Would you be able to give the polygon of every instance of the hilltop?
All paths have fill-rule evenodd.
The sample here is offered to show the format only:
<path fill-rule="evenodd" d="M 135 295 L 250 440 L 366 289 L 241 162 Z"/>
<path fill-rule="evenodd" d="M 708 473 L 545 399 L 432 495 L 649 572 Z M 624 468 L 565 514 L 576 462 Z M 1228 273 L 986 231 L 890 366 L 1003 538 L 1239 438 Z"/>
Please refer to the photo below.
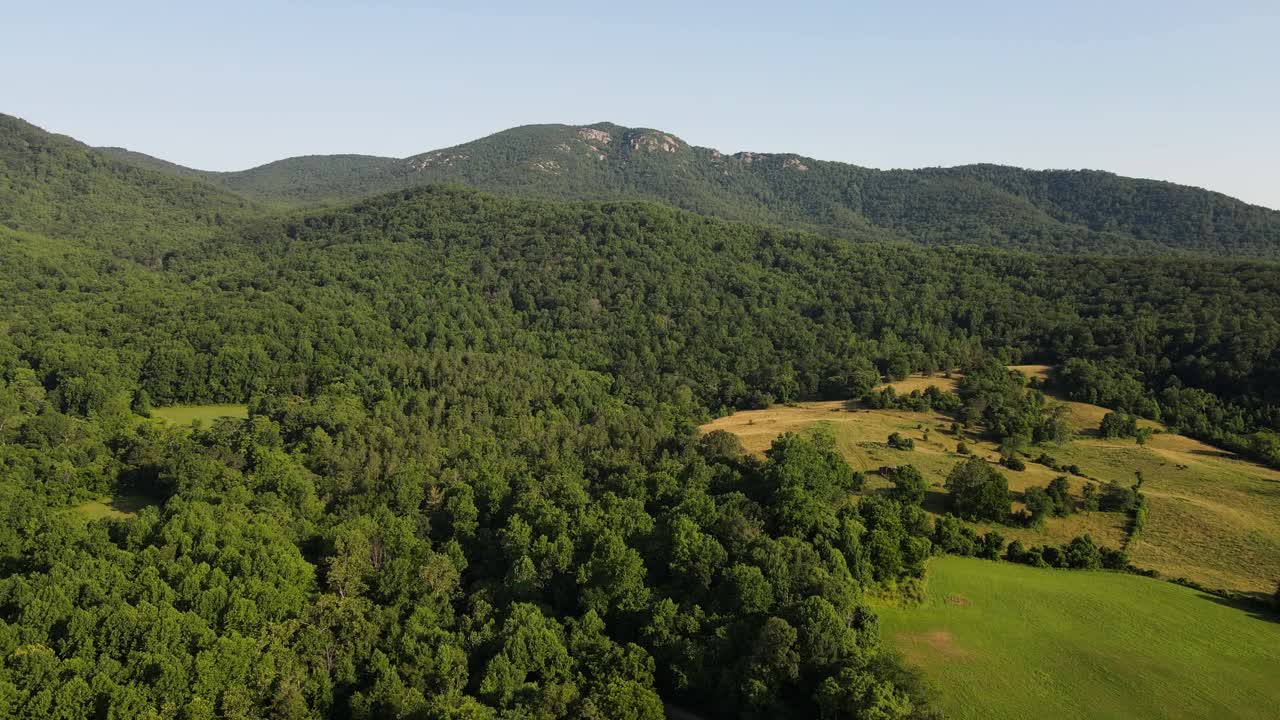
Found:
<path fill-rule="evenodd" d="M 162 172 L 108 156 L 68 137 L 52 134 L 15 118 L 0 114 L 0 227 L 89 242 L 115 250 L 144 255 L 162 245 L 170 246 L 184 239 L 209 237 L 227 223 L 255 214 L 255 204 L 246 198 L 207 184 L 169 166 Z"/>
<path fill-rule="evenodd" d="M 908 240 L 929 245 L 972 244 L 1060 253 L 1149 254 L 1183 253 L 1280 259 L 1280 212 L 1247 204 L 1222 194 L 1166 182 L 1128 178 L 1102 171 L 1034 171 L 995 165 L 884 171 L 785 153 L 725 152 L 689 144 L 668 131 L 598 123 L 584 126 L 550 124 L 516 127 L 464 144 L 401 158 L 346 155 L 296 157 L 237 172 L 201 172 L 119 148 L 100 149 L 118 160 L 187 178 L 194 177 L 261 202 L 295 204 L 347 201 L 378 193 L 438 182 L 458 183 L 494 192 L 563 199 L 646 199 L 729 220 L 790 226 L 853 239 Z"/>

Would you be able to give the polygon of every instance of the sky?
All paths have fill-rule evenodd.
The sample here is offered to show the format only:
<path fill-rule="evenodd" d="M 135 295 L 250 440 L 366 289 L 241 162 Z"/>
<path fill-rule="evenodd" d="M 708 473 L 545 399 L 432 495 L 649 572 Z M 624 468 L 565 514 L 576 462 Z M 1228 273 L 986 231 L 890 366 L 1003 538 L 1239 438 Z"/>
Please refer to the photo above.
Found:
<path fill-rule="evenodd" d="M 357 153 L 400 157 L 468 141 L 515 125 L 552 122 L 583 124 L 601 121 L 662 129 L 689 142 L 726 151 L 788 152 L 882 169 L 992 162 L 1034 168 L 1091 168 L 1200 186 L 1280 209 L 1280 1 L 1141 0 L 899 2 L 554 2 L 239 2 L 77 2 L 0 0 L 4 69 L 0 74 L 0 111 L 95 145 L 123 146 L 196 168 L 231 171 L 304 154 Z"/>

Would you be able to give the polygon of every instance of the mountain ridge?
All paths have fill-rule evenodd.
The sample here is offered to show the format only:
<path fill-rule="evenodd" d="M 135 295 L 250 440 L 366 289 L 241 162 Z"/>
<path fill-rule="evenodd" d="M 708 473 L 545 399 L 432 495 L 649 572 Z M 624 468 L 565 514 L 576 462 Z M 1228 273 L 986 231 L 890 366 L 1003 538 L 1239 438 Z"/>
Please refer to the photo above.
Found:
<path fill-rule="evenodd" d="M 607 120 L 583 125 L 559 123 L 536 123 L 515 126 L 455 145 L 414 153 L 403 157 L 362 153 L 312 153 L 286 157 L 235 170 L 210 170 L 181 165 L 140 151 L 118 146 L 99 146 L 91 148 L 107 155 L 139 164 L 151 163 L 170 172 L 200 177 L 240 176 L 295 162 L 323 160 L 365 160 L 375 162 L 410 164 L 423 158 L 462 148 L 503 134 L 536 128 L 555 128 L 580 131 L 598 129 L 604 125 L 629 133 L 660 133 L 690 149 L 706 151 L 717 157 L 726 157 L 749 162 L 755 159 L 781 158 L 785 161 L 828 163 L 882 173 L 918 173 L 965 172 L 983 170 L 1001 170 L 1037 174 L 1079 174 L 1104 176 L 1174 187 L 1202 192 L 1270 212 L 1280 212 L 1280 209 L 1246 201 L 1226 193 L 1201 186 L 1148 177 L 1130 176 L 1099 168 L 1074 168 L 1062 167 L 1034 168 L 1018 165 L 988 162 L 965 163 L 957 165 L 936 165 L 878 168 L 840 160 L 827 160 L 798 153 L 744 150 L 728 152 L 709 146 L 696 145 L 668 132 L 650 128 L 622 126 Z M 807 170 L 807 166 L 798 169 Z"/>
<path fill-rule="evenodd" d="M 296 207 L 339 203 L 429 184 L 458 183 L 490 192 L 555 199 L 644 199 L 728 220 L 792 227 L 853 240 L 907 240 L 927 245 L 982 245 L 1052 253 L 1126 255 L 1190 254 L 1280 260 L 1280 212 L 1249 204 L 1212 191 L 1162 181 L 1134 179 L 1099 170 L 1029 170 L 994 163 L 908 170 L 879 170 L 795 154 L 742 151 L 732 154 L 691 144 L 666 131 L 601 122 L 588 125 L 541 124 L 519 126 L 461 144 L 399 158 L 352 154 L 298 156 L 235 172 L 200 171 L 122 148 L 100 148 L 95 151 L 117 162 L 207 184 L 267 206 Z"/>
<path fill-rule="evenodd" d="M 14 117 L 0 114 L 0 227 L 112 247 L 115 252 L 129 252 L 148 262 L 156 259 L 176 240 L 206 237 L 227 223 L 261 210 L 254 201 L 194 177 L 181 177 L 103 154 L 70 137 L 50 133 Z"/>

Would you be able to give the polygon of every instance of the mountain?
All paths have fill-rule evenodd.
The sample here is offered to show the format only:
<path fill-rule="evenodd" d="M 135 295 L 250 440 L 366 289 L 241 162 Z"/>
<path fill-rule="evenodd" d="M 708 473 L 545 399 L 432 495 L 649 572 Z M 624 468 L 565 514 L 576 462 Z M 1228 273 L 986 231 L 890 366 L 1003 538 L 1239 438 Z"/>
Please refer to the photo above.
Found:
<path fill-rule="evenodd" d="M 228 222 L 255 212 L 253 201 L 182 174 L 186 170 L 169 164 L 161 171 L 140 166 L 139 162 L 110 157 L 68 137 L 48 133 L 19 119 L 0 114 L 0 227 L 110 247 L 117 254 L 155 257 L 157 249 L 187 238 L 207 237 Z"/>
<path fill-rule="evenodd" d="M 1055 406 L 1006 369 L 1011 361 L 1055 364 L 1053 380 L 1072 397 L 1147 416 L 1280 467 L 1280 263 L 1190 257 L 1094 257 L 844 239 L 771 224 L 741 223 L 640 200 L 555 200 L 428 184 L 325 207 L 276 208 L 287 195 L 247 197 L 151 159 L 98 151 L 6 118 L 0 137 L 0 718 L 632 718 L 695 717 L 936 720 L 930 689 L 881 641 L 878 598 L 921 596 L 934 554 L 1003 556 L 1005 528 L 1029 529 L 996 465 L 958 453 L 968 440 L 1050 467 L 1068 430 Z M 820 177 L 826 166 L 797 159 L 709 158 L 661 133 L 604 139 L 589 133 L 565 160 L 530 171 L 489 146 L 491 166 L 452 152 L 416 158 L 418 179 L 494 178 L 532 193 L 574 195 L 609 182 L 641 198 L 680 181 L 694 199 L 752 212 L 784 205 L 763 189 L 753 205 L 693 172 L 712 163 L 745 182 L 772 162 L 782 179 Z M 983 482 L 984 531 L 877 488 L 840 456 L 843 434 L 786 434 L 757 460 L 731 435 L 697 431 L 714 414 L 820 397 L 893 410 L 894 435 L 920 438 L 919 453 L 865 442 L 878 459 L 933 457 L 928 486 L 945 486 L 936 462 Z M 1244 492 L 1213 496 L 1215 508 L 1152 505 L 1144 541 L 1171 523 L 1240 556 L 1263 583 L 1276 563 L 1263 479 Z M 1137 447 L 1117 439 L 1106 457 L 1071 466 L 1066 499 L 1098 500 L 1089 517 L 1136 532 L 1147 517 L 1141 477 L 1109 459 Z M 322 158 L 288 161 L 237 181 L 273 187 L 403 184 L 404 166 L 348 159 L 345 180 Z M 1126 552 L 1081 535 L 1064 546 L 1010 544 L 1011 556 L 1065 567 L 1134 569 Z M 883 377 L 964 369 L 961 393 L 876 391 Z M 944 174 L 913 179 L 938 191 L 1000 182 Z M 857 211 L 840 227 L 866 239 L 896 237 Z M 179 410 L 207 418 L 184 426 L 152 404 L 238 403 Z M 1152 483 L 1185 483 L 1172 459 L 1153 454 Z M 930 427 L 896 411 L 931 409 L 953 420 Z M 1043 186 L 1043 202 L 1081 191 Z M 1231 516 L 1239 525 L 1221 533 L 1212 519 Z M 1048 214 L 1024 199 L 1025 218 Z"/>
<path fill-rule="evenodd" d="M 1098 171 L 1034 171 L 994 165 L 883 171 L 789 154 L 740 152 L 732 155 L 689 144 L 668 132 L 600 123 L 588 126 L 532 125 L 510 129 L 469 143 L 399 159 L 352 155 L 295 157 L 244 171 L 224 173 L 194 171 L 120 149 L 102 149 L 116 159 L 186 177 L 194 176 L 262 202 L 296 204 L 342 201 L 430 183 L 459 183 L 493 192 L 562 199 L 646 199 L 729 220 L 792 226 L 855 239 L 904 239 L 931 245 L 976 244 L 1044 252 L 1140 255 L 1180 253 L 1280 259 L 1280 212 L 1250 205 L 1218 193 L 1159 181 L 1134 179 Z"/>

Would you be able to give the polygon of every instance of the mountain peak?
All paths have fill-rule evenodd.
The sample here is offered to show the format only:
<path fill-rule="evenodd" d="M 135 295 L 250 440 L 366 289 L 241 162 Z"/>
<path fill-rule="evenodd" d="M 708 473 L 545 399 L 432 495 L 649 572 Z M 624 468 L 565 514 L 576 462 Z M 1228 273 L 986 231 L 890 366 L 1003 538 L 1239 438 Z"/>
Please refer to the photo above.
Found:
<path fill-rule="evenodd" d="M 507 129 L 470 142 L 401 159 L 346 155 L 294 158 L 235 173 L 198 173 L 196 178 L 257 200 L 289 204 L 340 201 L 432 183 L 460 183 L 487 191 L 565 199 L 642 199 L 731 220 L 804 227 L 838 237 L 908 239 L 927 244 L 984 244 L 1061 253 L 1154 254 L 1181 252 L 1280 259 L 1280 213 L 1199 189 L 1093 171 L 1036 171 L 986 164 L 946 168 L 883 171 L 787 153 L 738 152 L 731 155 L 690 144 L 666 131 L 599 122 L 584 125 L 534 124 Z M 117 150 L 103 152 L 125 162 L 192 178 L 183 168 Z"/>
<path fill-rule="evenodd" d="M 624 140 L 631 150 L 641 150 L 651 152 L 659 152 L 674 153 L 688 146 L 683 141 L 669 134 L 654 130 L 631 130 L 624 134 Z"/>

